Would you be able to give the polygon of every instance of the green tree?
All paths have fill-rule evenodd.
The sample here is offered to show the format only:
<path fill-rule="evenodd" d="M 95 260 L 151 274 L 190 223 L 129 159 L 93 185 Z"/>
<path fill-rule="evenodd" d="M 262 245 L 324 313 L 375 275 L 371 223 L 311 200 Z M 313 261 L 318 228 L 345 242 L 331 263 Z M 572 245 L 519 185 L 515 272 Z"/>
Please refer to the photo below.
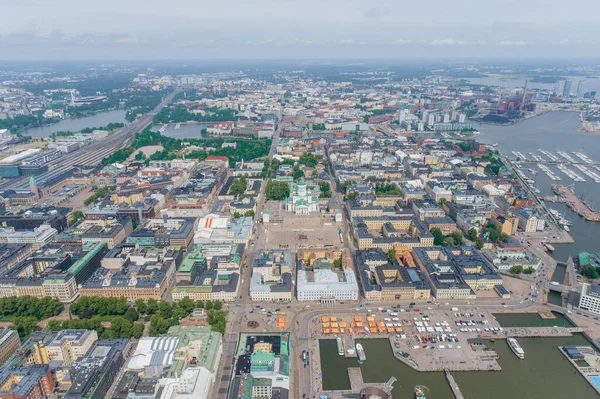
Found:
<path fill-rule="evenodd" d="M 236 178 L 232 184 L 230 188 L 230 193 L 236 196 L 239 196 L 243 194 L 246 190 L 247 185 L 247 181 L 246 177 L 241 176 L 243 177 Z"/>
<path fill-rule="evenodd" d="M 334 267 L 339 269 L 340 268 L 342 267 L 342 260 L 340 259 L 335 259 L 333 263 L 334 263 Z"/>
<path fill-rule="evenodd" d="M 135 302 L 135 306 L 137 310 L 140 314 L 146 314 L 147 312 L 147 308 L 145 300 L 141 298 L 138 298 Z"/>
<path fill-rule="evenodd" d="M 156 313 L 158 310 L 158 304 L 156 300 L 152 298 L 151 298 L 147 300 L 146 305 L 146 314 L 152 315 Z"/>
<path fill-rule="evenodd" d="M 499 240 L 505 243 L 509 242 L 510 240 L 510 235 L 509 235 L 505 233 L 501 233 L 499 237 Z"/>
<path fill-rule="evenodd" d="M 598 268 L 591 266 L 582 266 L 580 270 L 581 274 L 586 277 L 590 279 L 596 279 L 600 277 L 600 273 L 598 272 Z"/>
<path fill-rule="evenodd" d="M 76 210 L 71 213 L 71 216 L 69 220 L 69 224 L 70 226 L 74 224 L 85 217 L 82 211 L 78 210 Z"/>
<path fill-rule="evenodd" d="M 462 246 L 464 243 L 464 239 L 462 233 L 459 231 L 455 231 L 451 233 L 446 237 L 450 237 L 453 239 L 454 243 L 454 245 L 458 246 Z"/>
<path fill-rule="evenodd" d="M 477 238 L 475 242 L 476 247 L 481 250 L 484 246 L 484 243 L 482 239 L 481 238 Z"/>
<path fill-rule="evenodd" d="M 178 316 L 181 318 L 185 317 L 192 313 L 195 307 L 194 303 L 191 298 L 187 297 L 182 298 L 178 303 Z"/>
<path fill-rule="evenodd" d="M 478 234 L 477 230 L 474 228 L 470 228 L 472 229 L 469 229 L 467 233 L 468 233 L 468 238 L 470 241 L 474 242 L 477 240 Z"/>
<path fill-rule="evenodd" d="M 430 232 L 431 232 L 434 237 L 434 245 L 439 246 L 444 245 L 444 235 L 442 232 L 439 228 L 432 228 Z"/>
<path fill-rule="evenodd" d="M 513 266 L 508 270 L 513 274 L 519 274 L 523 272 L 523 267 L 521 266 Z"/>
<path fill-rule="evenodd" d="M 214 310 L 218 311 L 222 309 L 222 302 L 217 300 L 213 302 L 213 310 Z"/>
<path fill-rule="evenodd" d="M 124 318 L 131 322 L 134 322 L 138 320 L 139 319 L 139 315 L 137 311 L 133 308 L 129 308 L 126 312 L 124 316 Z"/>
<path fill-rule="evenodd" d="M 396 253 L 395 249 L 392 249 L 388 251 L 388 262 L 391 263 L 395 263 L 396 259 Z"/>
<path fill-rule="evenodd" d="M 265 188 L 265 195 L 268 200 L 283 200 L 289 197 L 290 188 L 288 183 L 284 182 L 280 182 L 272 180 L 269 180 Z"/>

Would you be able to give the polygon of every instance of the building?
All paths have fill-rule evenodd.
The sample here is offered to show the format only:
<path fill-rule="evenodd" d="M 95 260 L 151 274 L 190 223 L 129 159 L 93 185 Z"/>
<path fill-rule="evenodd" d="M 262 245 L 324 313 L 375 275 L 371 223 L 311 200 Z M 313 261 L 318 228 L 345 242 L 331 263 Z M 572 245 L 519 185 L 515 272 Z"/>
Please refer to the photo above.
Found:
<path fill-rule="evenodd" d="M 139 371 L 143 371 L 145 377 L 152 378 L 157 378 L 163 375 L 164 371 L 171 367 L 174 360 L 175 350 L 179 342 L 179 337 L 167 336 L 165 337 L 144 337 L 139 340 L 135 351 L 130 358 L 126 366 L 127 370 Z"/>
<path fill-rule="evenodd" d="M 31 244 L 12 244 L 2 243 L 0 246 L 0 269 L 10 269 L 28 257 L 32 252 L 32 248 Z"/>
<path fill-rule="evenodd" d="M 407 265 L 412 263 L 412 259 L 407 259 L 406 265 L 401 258 L 395 259 L 393 263 L 390 263 L 387 253 L 380 249 L 372 249 L 364 251 L 357 251 L 356 255 L 357 265 L 360 275 L 361 288 L 364 296 L 367 300 L 382 300 L 386 301 L 405 300 L 430 300 L 430 289 L 429 285 L 418 268 L 414 267 L 408 267 Z"/>
<path fill-rule="evenodd" d="M 222 243 L 203 244 L 192 246 L 179 267 L 176 274 L 176 285 L 172 291 L 172 300 L 179 300 L 187 296 L 195 300 L 212 300 L 231 301 L 235 299 L 238 291 L 240 267 L 245 249 L 244 244 Z"/>
<path fill-rule="evenodd" d="M 163 219 L 151 219 L 144 222 L 143 226 L 137 228 L 134 232 L 130 234 L 127 240 L 128 243 L 136 243 L 142 246 L 164 247 L 168 246 L 186 250 L 192 243 L 196 227 L 197 219 L 193 218 L 169 218 L 165 216 Z"/>
<path fill-rule="evenodd" d="M 59 331 L 52 341 L 46 346 L 49 359 L 52 361 L 60 361 L 63 366 L 70 366 L 73 362 L 82 357 L 86 354 L 98 337 L 96 330 L 74 329 L 70 329 Z"/>
<path fill-rule="evenodd" d="M 0 399 L 42 399 L 50 396 L 54 390 L 55 384 L 49 365 L 30 365 L 26 366 L 0 367 Z"/>
<path fill-rule="evenodd" d="M 33 250 L 37 250 L 50 242 L 57 233 L 57 230 L 46 224 L 42 224 L 31 231 L 17 231 L 13 228 L 0 228 L 0 243 L 19 244 L 31 244 Z"/>
<path fill-rule="evenodd" d="M 161 395 L 156 398 L 163 399 L 208 399 L 210 391 L 214 383 L 222 351 L 222 337 L 220 333 L 213 332 L 209 326 L 199 327 L 188 327 L 174 326 L 169 329 L 167 336 L 177 338 L 177 345 L 172 356 L 172 363 L 166 377 L 160 379 L 159 383 Z"/>
<path fill-rule="evenodd" d="M 14 351 L 8 360 L 4 362 L 4 367 L 26 366 L 27 365 L 36 364 L 41 365 L 50 363 L 50 359 L 48 355 L 47 346 L 54 338 L 57 333 L 49 330 L 44 330 L 40 331 L 33 331 L 25 341 L 21 345 L 18 349 Z"/>
<path fill-rule="evenodd" d="M 60 232 L 64 230 L 68 227 L 67 220 L 67 216 L 70 212 L 70 208 L 62 208 L 50 206 L 45 207 L 31 207 L 21 214 L 13 213 L 0 215 L 0 227 L 11 227 L 18 231 L 24 231 L 31 230 L 42 225 L 48 225 Z"/>
<path fill-rule="evenodd" d="M 316 195 L 312 195 L 315 190 L 309 188 L 304 180 L 300 180 L 298 184 L 290 183 L 290 195 L 285 201 L 285 207 L 287 211 L 293 212 L 296 214 L 308 214 L 311 212 L 319 211 L 318 190 L 316 190 Z"/>
<path fill-rule="evenodd" d="M 490 262 L 474 247 L 429 247 L 427 248 L 413 248 L 414 260 L 420 268 L 431 287 L 432 295 L 437 299 L 474 299 L 476 295 L 475 290 L 493 290 L 496 285 L 502 285 L 502 278 L 493 268 Z"/>
<path fill-rule="evenodd" d="M 98 268 L 91 277 L 80 286 L 80 295 L 85 296 L 124 297 L 131 301 L 138 299 L 152 299 L 160 300 L 167 289 L 175 280 L 175 273 L 183 255 L 179 249 L 171 247 L 164 247 L 160 248 L 139 246 L 138 244 L 123 243 L 118 245 L 106 254 L 101 263 L 102 267 Z"/>
<path fill-rule="evenodd" d="M 311 265 L 300 266 L 297 271 L 297 299 L 300 301 L 318 301 L 326 303 L 334 302 L 340 300 L 357 300 L 359 292 L 357 280 L 353 270 L 347 269 L 336 268 L 331 260 L 327 259 L 319 259 Z M 301 265 L 305 262 L 300 262 Z"/>
<path fill-rule="evenodd" d="M 9 329 L 3 328 L 0 331 L 0 365 L 5 363 L 20 346 L 21 344 L 17 331 Z"/>
<path fill-rule="evenodd" d="M 133 231 L 132 219 L 128 216 L 105 216 L 98 219 L 83 220 L 72 228 L 73 234 L 81 236 L 82 243 L 89 242 L 102 242 L 106 243 L 109 250 L 126 239 Z"/>
<path fill-rule="evenodd" d="M 232 383 L 232 397 L 254 399 L 289 398 L 291 363 L 290 337 L 288 332 L 280 334 L 268 334 L 257 336 L 242 334 L 240 338 L 240 344 L 249 349 L 238 356 Z"/>
<path fill-rule="evenodd" d="M 595 313 L 600 314 L 600 286 L 596 284 L 592 284 L 584 283 L 582 286 L 579 304 L 579 308 Z"/>
<path fill-rule="evenodd" d="M 512 267 L 521 267 L 525 270 L 530 268 L 535 271 L 541 264 L 541 259 L 527 249 L 517 240 L 512 240 L 507 243 L 502 243 L 493 250 L 484 252 L 485 255 L 500 272 L 509 272 Z"/>
<path fill-rule="evenodd" d="M 254 301 L 284 301 L 289 302 L 292 298 L 292 255 L 290 249 L 280 250 L 259 250 L 253 263 L 252 270 L 252 276 L 250 284 L 250 298 Z"/>
<path fill-rule="evenodd" d="M 71 385 L 64 396 L 65 399 L 79 399 L 83 398 L 94 399 L 103 399 L 118 375 L 124 361 L 123 353 L 129 345 L 129 339 L 102 339 L 94 342 L 92 346 L 85 355 L 85 356 L 75 361 L 71 366 L 69 371 L 71 378 Z"/>

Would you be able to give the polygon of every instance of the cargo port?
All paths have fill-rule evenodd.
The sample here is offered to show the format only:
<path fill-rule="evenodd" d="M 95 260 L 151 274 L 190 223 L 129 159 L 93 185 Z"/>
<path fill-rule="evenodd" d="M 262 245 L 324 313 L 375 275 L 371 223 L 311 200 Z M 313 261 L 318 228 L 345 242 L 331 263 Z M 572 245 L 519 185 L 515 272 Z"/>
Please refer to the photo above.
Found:
<path fill-rule="evenodd" d="M 582 199 L 577 197 L 572 190 L 564 186 L 558 185 L 553 185 L 552 188 L 554 192 L 557 196 L 561 197 L 570 209 L 577 213 L 584 218 L 589 221 L 600 222 L 600 213 L 596 211 Z"/>

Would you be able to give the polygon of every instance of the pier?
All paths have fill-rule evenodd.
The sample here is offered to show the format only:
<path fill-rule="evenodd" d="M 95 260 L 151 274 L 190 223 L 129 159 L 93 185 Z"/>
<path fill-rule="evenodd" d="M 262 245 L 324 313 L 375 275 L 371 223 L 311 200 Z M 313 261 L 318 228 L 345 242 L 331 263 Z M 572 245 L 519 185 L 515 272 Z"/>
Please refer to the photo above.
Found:
<path fill-rule="evenodd" d="M 451 374 L 449 370 L 445 369 L 445 376 L 456 399 L 464 399 L 464 397 L 458 385 Z"/>
<path fill-rule="evenodd" d="M 589 221 L 600 222 L 600 213 L 594 210 L 581 199 L 576 196 L 571 190 L 564 186 L 556 185 L 552 187 L 555 194 L 560 197 L 566 202 L 568 207 L 575 212 Z"/>

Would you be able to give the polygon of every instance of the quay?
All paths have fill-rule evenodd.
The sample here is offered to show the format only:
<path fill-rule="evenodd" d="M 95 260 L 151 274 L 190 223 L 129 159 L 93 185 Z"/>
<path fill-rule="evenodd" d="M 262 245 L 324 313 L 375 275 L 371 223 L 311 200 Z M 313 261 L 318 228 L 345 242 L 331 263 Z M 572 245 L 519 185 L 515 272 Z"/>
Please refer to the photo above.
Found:
<path fill-rule="evenodd" d="M 451 374 L 449 370 L 445 369 L 445 376 L 456 399 L 464 399 L 464 397 L 458 385 Z"/>
<path fill-rule="evenodd" d="M 353 335 L 349 335 L 344 338 L 344 356 L 347 358 L 357 358 L 357 354 L 355 348 L 355 343 Z M 347 351 L 352 348 L 352 351 Z"/>
<path fill-rule="evenodd" d="M 594 210 L 581 199 L 576 196 L 570 189 L 564 186 L 558 185 L 553 185 L 552 187 L 555 194 L 560 197 L 566 202 L 568 207 L 575 212 L 589 221 L 600 222 L 600 213 Z"/>
<path fill-rule="evenodd" d="M 573 335 L 573 333 L 580 333 L 584 331 L 582 327 L 561 327 L 558 326 L 554 327 L 514 327 L 504 328 L 504 334 L 505 336 L 517 338 L 522 337 L 568 337 Z M 500 339 L 503 337 L 485 332 L 480 335 L 485 339 Z"/>
<path fill-rule="evenodd" d="M 600 395 L 600 356 L 592 347 L 582 346 L 573 347 L 559 346 L 560 351 L 582 376 L 594 389 Z"/>
<path fill-rule="evenodd" d="M 377 388 L 387 394 L 389 399 L 392 398 L 393 383 L 396 382 L 396 378 L 392 377 L 385 383 L 365 383 L 363 378 L 361 369 L 358 367 L 349 367 L 347 370 L 351 388 L 350 390 L 325 391 L 324 394 L 331 399 L 339 399 L 353 397 L 364 389 L 367 388 Z"/>

